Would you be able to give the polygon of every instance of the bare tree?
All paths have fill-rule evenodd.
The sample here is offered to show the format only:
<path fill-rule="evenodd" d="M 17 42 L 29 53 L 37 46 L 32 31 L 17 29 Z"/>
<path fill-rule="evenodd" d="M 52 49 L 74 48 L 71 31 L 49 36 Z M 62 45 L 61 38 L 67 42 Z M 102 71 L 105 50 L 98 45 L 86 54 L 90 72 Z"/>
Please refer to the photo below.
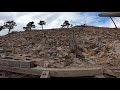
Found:
<path fill-rule="evenodd" d="M 46 22 L 41 20 L 40 21 L 38 24 L 42 26 L 42 31 L 43 29 L 43 25 L 46 25 Z"/>

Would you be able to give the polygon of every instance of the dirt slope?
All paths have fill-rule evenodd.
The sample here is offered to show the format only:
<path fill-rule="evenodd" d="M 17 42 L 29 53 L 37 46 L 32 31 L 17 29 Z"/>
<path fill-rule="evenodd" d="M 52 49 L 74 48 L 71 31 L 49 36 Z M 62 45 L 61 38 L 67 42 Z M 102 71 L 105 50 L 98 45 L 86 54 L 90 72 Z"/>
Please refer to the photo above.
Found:
<path fill-rule="evenodd" d="M 2 36 L 0 38 L 0 54 L 2 59 L 5 56 L 11 56 L 19 58 L 30 58 L 35 61 L 37 65 L 42 65 L 45 67 L 57 67 L 61 68 L 64 67 L 68 67 L 71 65 L 77 66 L 77 67 L 81 66 L 93 65 L 102 65 L 119 66 L 120 52 L 120 30 L 118 29 L 105 28 L 91 27 L 83 27 L 78 26 L 68 29 L 58 29 L 40 30 L 36 30 L 20 32 L 12 33 L 8 35 Z M 47 63 L 45 65 L 41 64 L 43 63 Z"/>

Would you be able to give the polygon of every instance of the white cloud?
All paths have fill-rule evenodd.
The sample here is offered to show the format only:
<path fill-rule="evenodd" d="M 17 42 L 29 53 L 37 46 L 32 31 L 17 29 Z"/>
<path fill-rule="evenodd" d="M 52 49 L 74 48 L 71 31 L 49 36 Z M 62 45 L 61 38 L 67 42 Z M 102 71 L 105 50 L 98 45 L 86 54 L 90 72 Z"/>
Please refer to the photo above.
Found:
<path fill-rule="evenodd" d="M 26 26 L 27 23 L 31 21 L 34 21 L 37 29 L 42 27 L 38 25 L 38 23 L 40 20 L 44 20 L 46 21 L 46 25 L 44 27 L 45 29 L 52 28 L 60 28 L 60 26 L 64 21 L 65 20 L 69 20 L 74 26 L 77 25 L 85 24 L 86 23 L 88 25 L 102 26 L 107 27 L 114 27 L 114 25 L 111 20 L 109 20 L 106 22 L 105 23 L 101 22 L 100 21 L 101 18 L 98 17 L 98 15 L 93 14 L 90 12 L 83 12 L 85 13 L 81 12 L 0 12 L 0 16 L 1 20 L 0 21 L 0 25 L 3 25 L 5 21 L 9 20 L 13 20 L 17 23 L 17 27 L 16 27 L 12 30 L 10 31 L 23 31 L 23 27 Z M 120 18 L 114 18 L 114 21 L 115 19 L 117 25 L 120 27 Z M 2 30 L 1 32 L 0 30 L 0 35 L 4 35 L 8 33 L 8 30 Z"/>

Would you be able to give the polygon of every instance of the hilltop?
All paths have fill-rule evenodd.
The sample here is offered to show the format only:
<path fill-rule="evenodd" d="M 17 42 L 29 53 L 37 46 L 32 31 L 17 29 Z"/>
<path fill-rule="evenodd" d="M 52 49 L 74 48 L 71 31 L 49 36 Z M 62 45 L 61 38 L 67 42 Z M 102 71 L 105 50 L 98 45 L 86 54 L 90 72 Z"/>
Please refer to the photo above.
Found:
<path fill-rule="evenodd" d="M 1 58 L 4 58 L 6 56 L 10 56 L 22 60 L 21 58 L 26 59 L 26 57 L 29 61 L 29 59 L 34 60 L 36 64 L 41 66 L 44 61 L 46 64 L 47 65 L 42 67 L 49 67 L 60 68 L 67 67 L 71 66 L 78 67 L 93 65 L 99 65 L 112 66 L 116 66 L 119 64 L 120 54 L 120 31 L 119 29 L 109 28 L 86 26 L 87 27 L 77 26 L 76 27 L 70 28 L 57 29 L 39 30 L 24 31 L 11 33 L 7 35 L 3 36 L 0 37 L 0 51 Z"/>

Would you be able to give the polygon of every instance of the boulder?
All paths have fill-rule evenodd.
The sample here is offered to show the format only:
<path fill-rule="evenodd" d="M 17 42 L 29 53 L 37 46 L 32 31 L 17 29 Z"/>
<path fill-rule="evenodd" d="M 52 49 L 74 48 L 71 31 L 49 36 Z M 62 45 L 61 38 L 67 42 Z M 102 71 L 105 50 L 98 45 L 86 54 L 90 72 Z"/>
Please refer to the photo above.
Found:
<path fill-rule="evenodd" d="M 63 63 L 55 63 L 50 67 L 57 68 L 61 68 L 65 67 L 65 63 L 61 62 Z"/>
<path fill-rule="evenodd" d="M 45 61 L 43 65 L 44 68 L 48 68 L 50 63 L 47 61 Z"/>
<path fill-rule="evenodd" d="M 68 56 L 68 53 L 67 52 L 63 52 L 64 57 L 65 56 Z"/>
<path fill-rule="evenodd" d="M 62 51 L 62 48 L 61 47 L 57 47 L 58 52 L 59 51 Z"/>
<path fill-rule="evenodd" d="M 62 55 L 58 55 L 59 58 L 64 57 Z"/>
<path fill-rule="evenodd" d="M 4 53 L 6 51 L 4 49 L 0 48 L 0 53 Z"/>
<path fill-rule="evenodd" d="M 92 64 L 96 64 L 95 61 L 89 59 L 88 62 L 88 63 Z"/>
<path fill-rule="evenodd" d="M 82 62 L 78 59 L 80 58 L 74 58 L 73 61 L 74 63 L 81 64 Z"/>

